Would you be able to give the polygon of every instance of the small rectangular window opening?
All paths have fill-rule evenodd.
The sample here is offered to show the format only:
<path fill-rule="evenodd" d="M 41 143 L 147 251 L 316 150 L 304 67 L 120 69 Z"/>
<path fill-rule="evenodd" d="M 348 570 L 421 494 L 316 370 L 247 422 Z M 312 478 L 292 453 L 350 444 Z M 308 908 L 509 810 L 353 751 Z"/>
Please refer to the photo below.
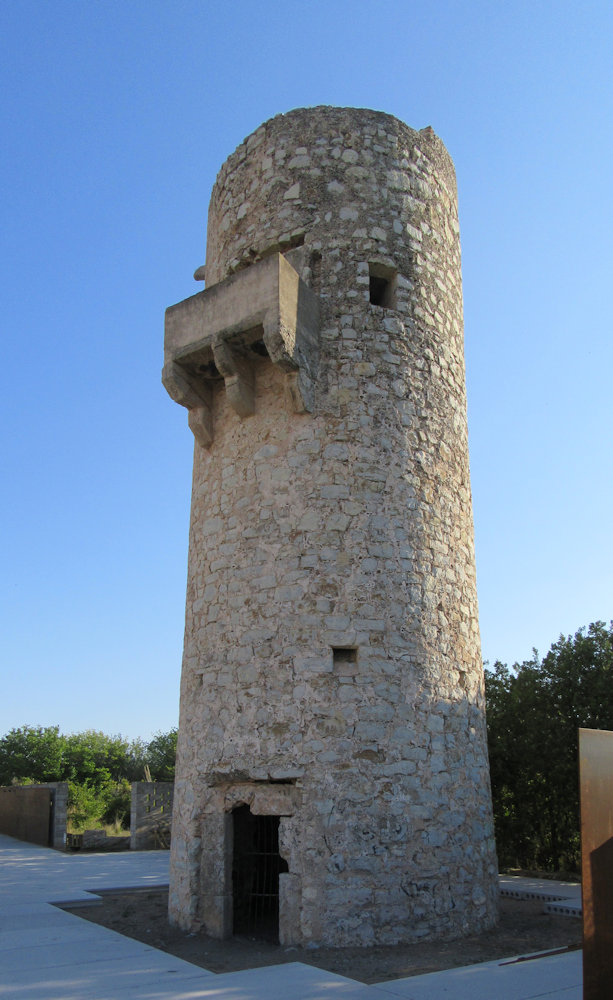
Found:
<path fill-rule="evenodd" d="M 334 666 L 338 666 L 348 664 L 353 664 L 357 663 L 357 647 L 332 647 L 333 661 Z"/>
<path fill-rule="evenodd" d="M 396 271 L 392 268 L 386 266 L 372 261 L 369 265 L 369 299 L 371 304 L 386 308 L 396 308 Z"/>

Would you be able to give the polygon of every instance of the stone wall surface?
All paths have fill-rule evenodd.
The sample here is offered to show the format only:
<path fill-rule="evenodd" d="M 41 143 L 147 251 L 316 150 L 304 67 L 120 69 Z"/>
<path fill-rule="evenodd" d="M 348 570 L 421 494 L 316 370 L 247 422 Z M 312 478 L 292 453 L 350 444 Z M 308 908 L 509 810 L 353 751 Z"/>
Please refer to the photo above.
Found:
<path fill-rule="evenodd" d="M 83 831 L 80 835 L 69 835 L 68 846 L 81 850 L 88 851 L 107 852 L 112 851 L 127 850 L 131 848 L 129 836 L 109 836 L 105 830 L 97 828 Z"/>
<path fill-rule="evenodd" d="M 134 850 L 145 850 L 166 848 L 169 846 L 173 803 L 174 787 L 173 782 L 151 782 L 142 781 L 131 783 L 130 847 Z"/>
<path fill-rule="evenodd" d="M 223 936 L 231 931 L 231 810 L 241 804 L 280 818 L 280 851 L 289 868 L 280 878 L 280 938 L 283 943 L 384 944 L 480 931 L 495 922 L 497 887 L 485 728 L 467 442 L 459 233 L 454 169 L 446 150 L 431 129 L 415 131 L 385 113 L 318 107 L 290 112 L 265 123 L 230 156 L 217 177 L 209 213 L 205 292 L 187 300 L 193 330 L 191 356 L 170 355 L 190 384 L 178 390 L 168 373 L 169 391 L 190 409 L 190 427 L 205 426 L 195 446 L 184 654 L 172 843 L 170 914 L 175 924 Z M 236 323 L 224 339 L 197 318 L 213 308 L 210 289 L 279 252 L 318 301 L 317 342 L 306 336 L 304 353 L 290 351 L 291 334 L 283 327 L 276 356 L 270 327 L 247 330 Z"/>
<path fill-rule="evenodd" d="M 52 817 L 51 846 L 60 850 L 64 849 L 66 844 L 66 835 L 69 789 L 68 782 L 62 781 L 48 783 L 37 787 L 48 787 L 52 789 Z"/>

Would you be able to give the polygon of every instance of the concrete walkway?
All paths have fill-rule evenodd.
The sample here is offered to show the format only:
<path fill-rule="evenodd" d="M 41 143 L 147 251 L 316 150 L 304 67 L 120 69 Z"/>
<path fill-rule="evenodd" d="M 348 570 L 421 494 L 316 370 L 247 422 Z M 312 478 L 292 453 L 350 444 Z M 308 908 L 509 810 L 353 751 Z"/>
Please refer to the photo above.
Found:
<path fill-rule="evenodd" d="M 369 986 L 299 963 L 217 975 L 59 909 L 50 903 L 90 901 L 97 889 L 164 886 L 168 881 L 168 852 L 137 852 L 66 855 L 0 835 L 0 1000 L 331 1000 L 394 1000 L 534 1000 L 581 1000 L 581 957 L 579 951 L 530 961 L 493 962 Z"/>
<path fill-rule="evenodd" d="M 499 878 L 501 895 L 518 898 L 542 900 L 544 912 L 555 913 L 578 918 L 582 917 L 581 883 L 564 883 L 553 880 L 545 880 L 515 876 L 501 875 Z"/>

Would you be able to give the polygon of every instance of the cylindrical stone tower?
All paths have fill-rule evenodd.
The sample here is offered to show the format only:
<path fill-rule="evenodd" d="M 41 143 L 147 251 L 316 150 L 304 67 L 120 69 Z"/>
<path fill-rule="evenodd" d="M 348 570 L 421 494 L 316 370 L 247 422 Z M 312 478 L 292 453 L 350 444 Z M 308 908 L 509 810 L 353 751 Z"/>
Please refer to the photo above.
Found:
<path fill-rule="evenodd" d="M 172 397 L 187 407 L 195 444 L 184 656 L 171 857 L 170 915 L 174 923 L 222 936 L 246 930 L 297 944 L 388 944 L 481 931 L 495 922 L 497 890 L 479 639 L 466 419 L 460 256 L 454 168 L 444 146 L 429 127 L 417 132 L 388 115 L 374 111 L 323 107 L 291 111 L 260 126 L 224 164 L 215 183 L 209 216 L 205 290 L 167 311 L 164 382 Z"/>

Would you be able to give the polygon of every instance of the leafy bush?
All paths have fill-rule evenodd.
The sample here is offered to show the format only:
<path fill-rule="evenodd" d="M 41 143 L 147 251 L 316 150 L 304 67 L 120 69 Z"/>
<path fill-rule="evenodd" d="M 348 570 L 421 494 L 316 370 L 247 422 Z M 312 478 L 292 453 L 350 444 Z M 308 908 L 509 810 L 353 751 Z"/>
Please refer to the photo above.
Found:
<path fill-rule="evenodd" d="M 105 808 L 105 801 L 99 790 L 85 784 L 81 784 L 70 781 L 69 787 L 67 830 L 72 833 L 79 833 L 86 829 L 96 828 L 101 825 L 100 819 Z"/>
<path fill-rule="evenodd" d="M 78 833 L 86 829 L 113 827 L 115 831 L 130 830 L 131 784 L 125 780 L 118 783 L 109 781 L 104 785 L 98 787 L 85 783 L 69 782 L 68 821 L 68 830 L 72 833 Z"/>
<path fill-rule="evenodd" d="M 125 830 L 130 830 L 131 794 L 131 786 L 129 781 L 125 780 L 110 787 L 107 794 L 104 812 L 101 815 L 100 819 L 105 826 L 112 826 L 117 829 L 121 828 Z"/>

